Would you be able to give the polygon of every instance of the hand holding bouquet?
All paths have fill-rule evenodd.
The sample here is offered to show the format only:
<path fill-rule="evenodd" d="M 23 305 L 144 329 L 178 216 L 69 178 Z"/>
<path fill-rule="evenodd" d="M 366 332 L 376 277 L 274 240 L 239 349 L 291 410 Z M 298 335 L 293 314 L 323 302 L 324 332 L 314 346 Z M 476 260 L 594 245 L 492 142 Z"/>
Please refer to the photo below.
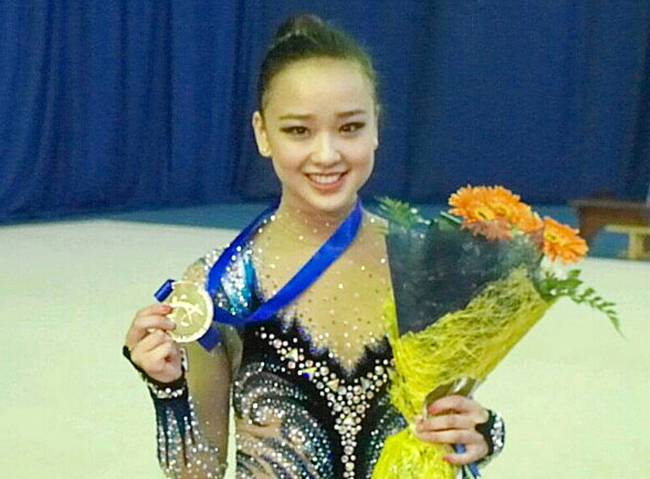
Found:
<path fill-rule="evenodd" d="M 445 391 L 460 383 L 478 385 L 559 297 L 568 296 L 577 302 L 585 302 L 604 312 L 618 329 L 618 320 L 612 304 L 598 297 L 591 288 L 583 289 L 578 269 L 561 276 L 546 263 L 560 259 L 564 262 L 575 261 L 587 252 L 586 244 L 576 231 L 547 217 L 542 219 L 516 195 L 501 187 L 465 187 L 450 197 L 451 213 L 462 216 L 462 221 L 444 212 L 436 221 L 427 221 L 405 203 L 388 199 L 382 200 L 382 208 L 391 222 L 387 237 L 395 301 L 387 305 L 387 328 L 395 359 L 395 371 L 391 391 L 391 401 L 409 421 L 421 414 L 425 405 L 436 398 L 431 396 L 432 390 Z M 457 469 L 443 460 L 449 447 L 426 443 L 417 438 L 410 427 L 388 438 L 373 474 L 374 478 L 453 478 Z"/>

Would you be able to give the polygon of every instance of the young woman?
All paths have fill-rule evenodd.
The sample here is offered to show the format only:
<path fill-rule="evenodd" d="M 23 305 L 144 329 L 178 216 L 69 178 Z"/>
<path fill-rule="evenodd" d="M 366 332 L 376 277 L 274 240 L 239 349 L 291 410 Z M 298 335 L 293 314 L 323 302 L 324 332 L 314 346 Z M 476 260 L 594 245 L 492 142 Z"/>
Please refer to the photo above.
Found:
<path fill-rule="evenodd" d="M 301 277 L 302 289 L 264 319 L 250 320 L 237 328 L 215 324 L 219 339 L 209 344 L 190 343 L 183 349 L 170 336 L 175 325 L 166 317 L 173 310 L 168 304 L 157 304 L 138 311 L 126 336 L 125 353 L 142 374 L 151 391 L 157 413 L 159 460 L 168 477 L 197 478 L 221 477 L 226 465 L 230 400 L 234 409 L 237 446 L 237 478 L 370 478 L 386 437 L 414 422 L 420 439 L 433 443 L 462 444 L 464 452 L 449 453 L 445 459 L 456 466 L 484 460 L 496 447 L 490 435 L 475 429 L 492 415 L 475 401 L 459 396 L 444 397 L 430 406 L 428 419 L 402 417 L 389 401 L 391 357 L 382 311 L 392 292 L 387 254 L 383 233 L 384 221 L 361 209 L 357 193 L 371 174 L 378 142 L 379 105 L 376 74 L 365 51 L 346 34 L 310 15 L 290 19 L 280 27 L 263 63 L 258 85 L 259 107 L 251 118 L 260 155 L 270 159 L 283 188 L 278 208 L 261 219 L 239 246 L 229 252 L 213 295 L 214 306 L 241 318 L 249 317 L 271 298 L 281 296 L 303 265 L 326 259 L 326 265 Z M 221 251 L 214 251 L 190 267 L 183 278 L 203 286 L 212 275 Z"/>

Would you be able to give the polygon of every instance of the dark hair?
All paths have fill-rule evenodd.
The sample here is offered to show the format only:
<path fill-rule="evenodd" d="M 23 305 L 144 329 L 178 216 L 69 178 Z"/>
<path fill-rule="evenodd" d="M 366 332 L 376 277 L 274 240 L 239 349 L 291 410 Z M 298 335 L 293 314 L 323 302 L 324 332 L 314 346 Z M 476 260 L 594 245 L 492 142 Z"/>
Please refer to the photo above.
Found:
<path fill-rule="evenodd" d="M 258 110 L 262 111 L 267 91 L 272 80 L 278 73 L 286 67 L 298 61 L 316 58 L 328 58 L 349 60 L 357 63 L 372 85 L 374 102 L 379 105 L 377 75 L 367 52 L 356 40 L 341 30 L 329 23 L 325 22 L 315 15 L 298 15 L 285 20 L 278 29 L 273 42 L 268 50 L 261 67 L 257 88 Z"/>

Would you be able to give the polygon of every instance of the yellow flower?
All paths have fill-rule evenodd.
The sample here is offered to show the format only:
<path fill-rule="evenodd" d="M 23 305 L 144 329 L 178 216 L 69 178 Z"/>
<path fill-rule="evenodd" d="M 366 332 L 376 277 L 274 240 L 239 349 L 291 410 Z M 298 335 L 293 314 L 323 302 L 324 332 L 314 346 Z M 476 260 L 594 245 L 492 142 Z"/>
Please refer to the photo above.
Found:
<path fill-rule="evenodd" d="M 585 240 L 578 235 L 578 230 L 562 224 L 549 217 L 544 218 L 543 242 L 542 251 L 554 260 L 560 257 L 564 263 L 578 260 L 585 255 L 588 250 Z"/>

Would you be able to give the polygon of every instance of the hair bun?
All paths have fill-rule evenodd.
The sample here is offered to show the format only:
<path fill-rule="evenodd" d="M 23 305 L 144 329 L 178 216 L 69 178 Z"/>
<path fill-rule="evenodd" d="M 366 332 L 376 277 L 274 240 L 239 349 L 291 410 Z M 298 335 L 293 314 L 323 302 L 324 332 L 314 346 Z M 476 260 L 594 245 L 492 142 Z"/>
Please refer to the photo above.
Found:
<path fill-rule="evenodd" d="M 312 33 L 321 29 L 325 26 L 325 22 L 318 16 L 313 14 L 303 14 L 290 17 L 281 24 L 276 33 L 275 38 L 275 44 L 279 43 L 289 37 L 296 35 L 302 35 L 311 36 Z"/>
<path fill-rule="evenodd" d="M 377 88 L 377 76 L 369 56 L 364 47 L 352 37 L 331 23 L 323 20 L 319 16 L 311 14 L 304 14 L 290 17 L 282 23 L 276 32 L 273 42 L 270 44 L 262 63 L 257 86 L 259 111 L 263 111 L 271 81 L 278 73 L 288 66 L 296 62 L 317 58 L 322 58 L 346 60 L 356 63 L 370 82 L 374 100 L 378 105 Z"/>

